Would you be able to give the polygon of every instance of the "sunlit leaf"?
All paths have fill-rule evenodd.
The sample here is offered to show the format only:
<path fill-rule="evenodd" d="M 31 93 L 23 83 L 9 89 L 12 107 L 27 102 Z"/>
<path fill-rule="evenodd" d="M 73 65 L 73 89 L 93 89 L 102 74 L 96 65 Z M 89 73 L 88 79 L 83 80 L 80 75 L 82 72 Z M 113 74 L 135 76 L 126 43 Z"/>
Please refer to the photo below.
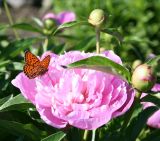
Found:
<path fill-rule="evenodd" d="M 9 44 L 9 47 L 3 51 L 3 57 L 8 57 L 6 56 L 15 57 L 18 55 L 20 55 L 21 51 L 25 51 L 27 49 L 32 45 L 38 40 L 40 39 L 38 38 L 32 37 L 34 38 L 27 38 L 14 41 Z"/>
<path fill-rule="evenodd" d="M 52 34 L 53 35 L 54 35 L 60 30 L 65 29 L 63 28 L 68 28 L 79 25 L 80 24 L 86 24 L 88 22 L 84 21 L 79 21 L 81 22 L 75 21 L 71 21 L 73 22 L 68 22 L 60 25 Z"/>
<path fill-rule="evenodd" d="M 63 132 L 62 131 L 58 132 L 47 137 L 41 140 L 42 141 L 60 141 L 67 135 Z"/>
<path fill-rule="evenodd" d="M 36 17 L 32 17 L 33 21 L 39 26 L 42 27 L 43 26 L 43 22 L 38 18 Z"/>
<path fill-rule="evenodd" d="M 4 60 L 6 61 L 1 61 L 0 63 L 0 67 L 6 66 L 5 65 L 10 63 L 12 61 L 8 60 Z"/>
<path fill-rule="evenodd" d="M 99 56 L 94 56 L 84 59 L 81 60 L 70 64 L 67 66 L 69 69 L 76 68 L 91 69 L 104 72 L 106 73 L 110 73 L 116 75 L 121 76 L 126 79 L 130 81 L 130 71 L 129 73 L 128 69 L 121 65 L 116 63 L 113 61 L 105 57 Z"/>
<path fill-rule="evenodd" d="M 22 70 L 24 65 L 25 64 L 23 64 L 19 62 L 13 62 L 14 70 Z"/>
<path fill-rule="evenodd" d="M 9 99 L 4 104 L 0 106 L 0 112 L 4 111 L 13 110 L 23 110 L 27 109 L 31 107 L 33 107 L 33 105 L 28 101 L 20 94 L 21 95 L 18 95 Z"/>
<path fill-rule="evenodd" d="M 155 71 L 160 72 L 160 66 L 159 68 L 160 62 L 160 55 L 157 55 L 157 56 L 151 59 L 147 62 L 147 64 L 152 66 L 157 70 Z"/>
<path fill-rule="evenodd" d="M 18 23 L 13 25 L 10 27 L 23 30 L 28 31 L 39 33 L 42 33 L 42 31 L 36 27 L 28 23 Z"/>
<path fill-rule="evenodd" d="M 4 104 L 5 102 L 13 98 L 13 95 L 8 95 L 10 96 L 7 96 L 3 98 L 0 99 L 0 105 Z"/>

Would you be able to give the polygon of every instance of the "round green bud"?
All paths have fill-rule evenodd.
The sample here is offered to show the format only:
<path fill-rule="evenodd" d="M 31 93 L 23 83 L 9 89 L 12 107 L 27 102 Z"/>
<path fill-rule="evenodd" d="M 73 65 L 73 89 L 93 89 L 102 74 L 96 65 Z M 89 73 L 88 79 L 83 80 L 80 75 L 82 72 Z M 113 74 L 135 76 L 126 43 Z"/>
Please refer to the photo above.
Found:
<path fill-rule="evenodd" d="M 50 35 L 52 32 L 52 30 L 49 30 L 44 28 L 43 30 L 43 34 L 48 35 Z"/>
<path fill-rule="evenodd" d="M 138 90 L 142 92 L 147 92 L 145 91 L 151 90 L 151 89 L 154 85 L 156 82 L 157 78 L 153 68 L 150 66 L 146 64 L 141 64 L 143 65 L 139 65 L 138 68 L 137 66 L 132 75 L 132 85 Z"/>
<path fill-rule="evenodd" d="M 132 68 L 133 70 L 137 67 L 142 64 L 142 61 L 140 60 L 135 60 L 132 65 Z"/>
<path fill-rule="evenodd" d="M 52 19 L 45 19 L 44 22 L 44 28 L 49 29 L 51 29 L 57 26 L 56 21 Z"/>
<path fill-rule="evenodd" d="M 94 26 L 98 26 L 98 27 L 102 25 L 104 23 L 105 19 L 105 14 L 103 10 L 101 9 L 96 9 L 92 11 L 89 16 L 88 22 Z"/>

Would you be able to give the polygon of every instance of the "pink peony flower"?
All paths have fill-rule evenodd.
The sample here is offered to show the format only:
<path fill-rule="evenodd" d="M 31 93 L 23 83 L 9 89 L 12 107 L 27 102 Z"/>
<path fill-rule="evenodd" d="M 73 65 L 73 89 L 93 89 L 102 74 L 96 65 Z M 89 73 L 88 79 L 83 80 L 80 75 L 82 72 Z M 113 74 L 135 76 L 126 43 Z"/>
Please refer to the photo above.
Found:
<path fill-rule="evenodd" d="M 42 119 L 48 124 L 54 127 L 59 128 L 65 128 L 68 124 L 78 128 L 90 130 L 95 129 L 105 124 L 113 118 L 119 116 L 123 114 L 129 109 L 133 102 L 135 94 L 134 90 L 129 86 L 127 82 L 116 76 L 98 71 L 86 69 L 65 69 L 60 66 L 62 65 L 66 65 L 71 63 L 88 57 L 98 55 L 94 53 L 87 53 L 76 51 L 72 51 L 59 56 L 51 53 L 49 53 L 51 56 L 51 61 L 49 67 L 48 72 L 41 76 L 34 79 L 28 79 L 23 72 L 18 75 L 12 82 L 15 87 L 19 88 L 22 94 L 35 105 Z M 106 51 L 105 53 L 100 55 L 106 57 L 122 65 L 120 58 L 111 51 Z M 41 57 L 48 55 L 48 52 Z"/>
<path fill-rule="evenodd" d="M 48 14 L 44 15 L 43 20 L 48 19 L 52 19 L 57 20 L 57 15 L 53 13 L 49 12 L 51 13 L 46 13 Z"/>
<path fill-rule="evenodd" d="M 148 125 L 154 128 L 160 128 L 160 110 L 156 111 L 151 117 L 150 116 L 147 122 Z M 154 104 L 150 102 L 142 102 L 143 106 L 144 109 L 151 106 L 154 106 Z M 152 91 L 156 92 L 160 91 L 160 84 L 155 84 L 153 88 L 152 87 Z M 142 96 L 143 97 L 147 95 L 146 93 L 143 93 Z"/>
<path fill-rule="evenodd" d="M 74 12 L 67 11 L 63 11 L 65 12 L 62 12 L 56 15 L 57 14 L 51 13 L 47 13 L 43 18 L 43 20 L 48 19 L 52 19 L 56 21 L 58 25 L 68 22 L 75 21 L 76 20 L 76 16 Z"/>

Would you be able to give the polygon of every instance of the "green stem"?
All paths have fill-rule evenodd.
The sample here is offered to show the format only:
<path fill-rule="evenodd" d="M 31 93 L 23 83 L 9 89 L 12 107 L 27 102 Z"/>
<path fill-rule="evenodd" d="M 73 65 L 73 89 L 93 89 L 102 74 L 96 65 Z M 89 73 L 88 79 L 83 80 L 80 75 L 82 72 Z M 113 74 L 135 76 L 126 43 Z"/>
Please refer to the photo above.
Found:
<path fill-rule="evenodd" d="M 136 98 L 138 101 L 138 103 L 142 94 L 142 92 L 138 91 L 137 90 L 136 97 Z"/>
<path fill-rule="evenodd" d="M 8 18 L 10 26 L 11 24 L 11 27 L 14 23 L 10 12 L 8 6 L 6 2 L 6 0 L 3 1 L 3 2 L 6 14 Z M 13 31 L 17 40 L 19 39 L 19 37 L 18 33 L 14 28 Z"/>
<path fill-rule="evenodd" d="M 135 99 L 131 108 L 129 112 L 127 113 L 126 118 L 123 124 L 121 130 L 122 128 L 122 131 L 127 127 L 130 120 L 137 105 L 139 103 L 142 92 L 137 91 Z"/>
<path fill-rule="evenodd" d="M 96 53 L 99 54 L 100 52 L 100 28 L 98 27 L 95 28 L 96 32 Z"/>
<path fill-rule="evenodd" d="M 89 132 L 90 131 L 86 130 L 85 129 L 83 137 L 83 141 L 87 141 L 87 137 Z"/>
<path fill-rule="evenodd" d="M 43 45 L 43 49 L 44 53 L 47 51 L 48 46 L 48 42 L 49 42 L 48 38 L 46 38 Z"/>
<path fill-rule="evenodd" d="M 95 141 L 96 129 L 94 130 L 92 130 L 92 140 L 90 141 Z"/>

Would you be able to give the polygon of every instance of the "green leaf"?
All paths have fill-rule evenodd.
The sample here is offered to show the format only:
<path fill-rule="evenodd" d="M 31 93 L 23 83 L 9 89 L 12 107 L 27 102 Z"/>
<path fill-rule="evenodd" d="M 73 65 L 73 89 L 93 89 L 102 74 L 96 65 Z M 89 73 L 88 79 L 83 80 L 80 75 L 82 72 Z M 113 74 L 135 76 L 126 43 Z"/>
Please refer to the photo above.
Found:
<path fill-rule="evenodd" d="M 3 49 L 2 55 L 3 53 L 3 57 L 8 57 L 6 56 L 15 57 L 21 53 L 21 51 L 23 51 L 28 48 L 32 45 L 34 44 L 32 43 L 35 43 L 38 39 L 39 41 L 39 38 L 31 37 L 32 38 L 27 38 L 14 41 L 9 44 L 9 48 L 8 46 L 4 51 Z"/>
<path fill-rule="evenodd" d="M 100 31 L 111 35 L 118 39 L 118 41 L 122 42 L 123 41 L 123 37 L 122 36 L 119 32 L 118 29 L 114 28 L 105 28 L 107 29 L 103 29 Z"/>
<path fill-rule="evenodd" d="M 1 25 L 0 26 L 0 30 L 1 30 L 5 29 L 9 27 L 9 25 L 4 24 L 6 25 L 3 24 Z"/>
<path fill-rule="evenodd" d="M 130 72 L 123 66 L 119 64 L 118 64 L 111 60 L 105 57 L 99 56 L 94 56 L 84 59 L 81 60 L 70 64 L 67 66 L 69 69 L 76 68 L 93 69 L 94 70 L 101 71 L 106 73 L 110 73 L 115 75 L 122 76 L 129 81 L 130 81 Z"/>
<path fill-rule="evenodd" d="M 13 121 L 4 120 L 0 120 L 0 128 L 4 128 L 2 129 L 4 130 L 8 133 L 13 134 L 11 135 L 21 136 L 19 135 L 24 135 L 33 140 L 40 140 L 40 137 L 41 139 L 43 133 L 36 127 L 32 124 L 24 124 Z"/>
<path fill-rule="evenodd" d="M 71 128 L 70 129 L 68 133 L 67 131 L 67 140 L 70 141 L 82 141 L 83 136 L 84 134 L 84 130 L 78 129 L 80 128 L 73 127 Z"/>
<path fill-rule="evenodd" d="M 84 51 L 88 50 L 89 47 L 93 47 L 95 44 L 95 36 L 90 36 L 86 38 L 83 40 L 79 42 L 81 43 L 75 44 L 77 45 L 70 49 L 74 50 L 77 50 Z"/>
<path fill-rule="evenodd" d="M 139 117 L 134 118 L 130 124 L 125 132 L 125 136 L 126 134 L 125 138 L 130 141 L 135 141 L 138 136 L 142 130 L 143 128 L 146 124 L 147 120 L 152 114 L 158 110 L 158 108 L 154 106 L 152 106 L 142 111 L 138 116 Z"/>
<path fill-rule="evenodd" d="M 33 107 L 33 105 L 29 102 L 20 94 L 14 97 L 9 98 L 8 101 L 7 101 L 2 105 L 0 107 L 0 112 L 4 111 L 13 110 L 23 110 L 27 109 L 31 107 Z"/>
<path fill-rule="evenodd" d="M 157 94 L 148 94 L 141 99 L 142 102 L 152 102 L 153 103 L 160 108 L 160 93 L 155 93 Z"/>
<path fill-rule="evenodd" d="M 28 31 L 39 33 L 42 33 L 42 31 L 36 27 L 35 27 L 32 25 L 28 23 L 18 23 L 13 25 L 10 27 L 23 30 Z"/>
<path fill-rule="evenodd" d="M 0 67 L 6 66 L 6 64 L 8 64 L 12 61 L 8 60 L 4 60 L 6 61 L 1 61 L 0 63 Z"/>
<path fill-rule="evenodd" d="M 4 104 L 5 102 L 13 98 L 13 95 L 8 95 L 10 96 L 7 96 L 3 98 L 0 99 L 0 105 Z"/>
<path fill-rule="evenodd" d="M 157 56 L 151 59 L 147 62 L 147 64 L 153 66 L 155 69 L 155 71 L 160 72 L 160 66 L 159 68 L 160 62 L 160 55 L 157 55 Z"/>
<path fill-rule="evenodd" d="M 54 35 L 60 30 L 65 29 L 63 28 L 68 28 L 81 24 L 86 24 L 88 22 L 84 21 L 79 21 L 81 22 L 75 21 L 71 21 L 73 22 L 68 22 L 60 25 L 52 34 L 53 35 Z"/>
<path fill-rule="evenodd" d="M 36 17 L 32 17 L 32 19 L 39 27 L 43 27 L 43 23 L 40 19 Z"/>
<path fill-rule="evenodd" d="M 65 44 L 63 44 L 65 43 L 61 44 L 57 46 L 53 47 L 51 46 L 52 51 L 57 54 L 60 54 L 64 52 L 65 50 Z"/>
<path fill-rule="evenodd" d="M 142 140 L 145 141 L 160 141 L 160 130 L 152 130 L 154 131 L 150 132 L 149 136 L 148 134 L 147 137 Z"/>
<path fill-rule="evenodd" d="M 138 43 L 148 43 L 149 45 L 150 41 L 149 40 L 144 38 L 139 38 L 141 37 L 134 35 L 132 35 L 124 37 L 123 42 L 126 43 L 131 43 L 129 44 L 137 42 Z"/>
<path fill-rule="evenodd" d="M 47 137 L 41 140 L 42 141 L 60 141 L 67 135 L 63 132 L 62 131 L 58 132 Z"/>
<path fill-rule="evenodd" d="M 14 68 L 13 67 L 14 71 L 17 70 L 22 70 L 22 69 L 24 65 L 23 63 L 18 62 L 14 62 L 12 63 Z"/>

